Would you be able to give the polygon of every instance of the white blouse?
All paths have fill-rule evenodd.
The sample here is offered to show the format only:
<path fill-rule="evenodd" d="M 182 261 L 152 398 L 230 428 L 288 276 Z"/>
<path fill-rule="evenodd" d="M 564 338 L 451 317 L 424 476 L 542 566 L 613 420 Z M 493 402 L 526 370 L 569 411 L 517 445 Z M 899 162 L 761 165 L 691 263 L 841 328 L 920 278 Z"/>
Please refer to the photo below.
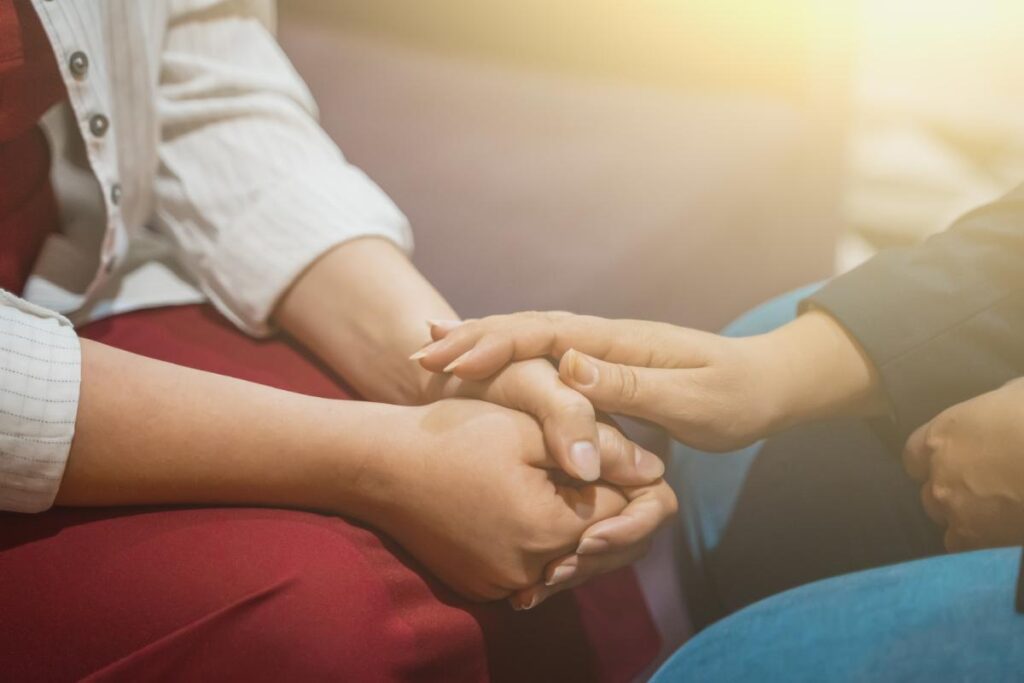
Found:
<path fill-rule="evenodd" d="M 52 506 L 74 431 L 80 373 L 80 349 L 72 325 L 139 308 L 209 300 L 242 330 L 257 336 L 271 333 L 269 317 L 277 300 L 303 270 L 331 247 L 361 236 L 381 236 L 410 251 L 413 243 L 407 220 L 387 196 L 362 172 L 350 164 L 316 122 L 315 102 L 272 37 L 273 2 L 210 0 L 32 0 L 56 56 L 69 98 L 43 118 L 54 156 L 53 178 L 61 211 L 61 231 L 48 237 L 21 299 L 0 290 L 0 509 L 33 513 Z"/>

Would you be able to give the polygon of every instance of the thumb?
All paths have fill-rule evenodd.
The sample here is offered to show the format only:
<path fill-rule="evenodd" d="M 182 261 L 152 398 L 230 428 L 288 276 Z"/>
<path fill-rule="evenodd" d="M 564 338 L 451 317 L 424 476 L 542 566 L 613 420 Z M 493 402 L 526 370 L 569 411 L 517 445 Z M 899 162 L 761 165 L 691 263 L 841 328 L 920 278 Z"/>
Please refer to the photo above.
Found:
<path fill-rule="evenodd" d="M 632 416 L 665 425 L 664 407 L 673 388 L 673 370 L 656 369 L 609 363 L 571 349 L 562 356 L 559 366 L 559 373 L 562 381 L 590 400 L 595 407 L 606 412 Z"/>

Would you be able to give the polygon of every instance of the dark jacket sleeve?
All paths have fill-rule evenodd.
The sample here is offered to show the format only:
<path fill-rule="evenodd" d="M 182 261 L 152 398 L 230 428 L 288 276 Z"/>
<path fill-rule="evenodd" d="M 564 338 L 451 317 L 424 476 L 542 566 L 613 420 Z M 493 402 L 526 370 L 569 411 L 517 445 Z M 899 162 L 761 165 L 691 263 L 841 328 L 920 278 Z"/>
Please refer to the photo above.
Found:
<path fill-rule="evenodd" d="M 1024 184 L 1001 199 L 967 214 L 949 229 L 917 246 L 885 251 L 853 271 L 837 278 L 803 303 L 827 310 L 856 338 L 875 365 L 892 408 L 891 438 L 900 445 L 914 429 L 948 407 L 995 388 L 1024 373 Z"/>

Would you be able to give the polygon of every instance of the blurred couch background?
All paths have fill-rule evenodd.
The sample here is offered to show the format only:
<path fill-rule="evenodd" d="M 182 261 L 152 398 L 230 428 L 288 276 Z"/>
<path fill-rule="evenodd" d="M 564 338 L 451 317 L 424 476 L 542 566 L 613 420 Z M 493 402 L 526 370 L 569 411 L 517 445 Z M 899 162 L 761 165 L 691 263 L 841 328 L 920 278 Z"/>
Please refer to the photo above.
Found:
<path fill-rule="evenodd" d="M 618 317 L 639 317 L 714 329 L 759 300 L 832 273 L 839 222 L 838 201 L 852 21 L 818 0 L 781 0 L 762 10 L 736 0 L 580 0 L 496 2 L 374 0 L 282 0 L 279 11 L 281 42 L 319 101 L 323 123 L 349 158 L 380 183 L 412 220 L 417 240 L 415 261 L 464 316 L 527 309 L 564 309 Z"/>

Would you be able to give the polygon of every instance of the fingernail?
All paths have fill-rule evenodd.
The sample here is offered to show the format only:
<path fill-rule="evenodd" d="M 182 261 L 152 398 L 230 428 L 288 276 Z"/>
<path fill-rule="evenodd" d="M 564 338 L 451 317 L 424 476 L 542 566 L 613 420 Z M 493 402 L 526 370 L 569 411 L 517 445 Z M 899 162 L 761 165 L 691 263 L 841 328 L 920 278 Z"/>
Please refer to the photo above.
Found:
<path fill-rule="evenodd" d="M 541 600 L 539 595 L 535 594 L 528 603 L 522 606 L 522 610 L 529 610 L 533 608 L 539 604 Z"/>
<path fill-rule="evenodd" d="M 591 554 L 597 554 L 606 551 L 611 545 L 604 539 L 593 537 L 588 537 L 581 540 L 576 552 L 580 555 Z"/>
<path fill-rule="evenodd" d="M 428 327 L 432 328 L 436 327 L 446 331 L 449 331 L 461 325 L 461 321 L 457 320 L 449 320 L 429 319 L 427 321 Z"/>
<path fill-rule="evenodd" d="M 600 456 L 594 444 L 589 441 L 577 441 L 571 446 L 570 453 L 570 459 L 577 471 L 578 475 L 582 480 L 590 482 L 598 479 L 600 475 Z"/>
<path fill-rule="evenodd" d="M 577 567 L 573 565 L 563 565 L 556 568 L 552 573 L 549 579 L 545 582 L 547 586 L 554 586 L 563 583 L 572 577 L 577 572 Z"/>
<path fill-rule="evenodd" d="M 428 350 L 426 348 L 418 351 L 409 356 L 409 360 L 415 361 L 424 358 L 428 354 Z"/>
<path fill-rule="evenodd" d="M 452 371 L 462 363 L 473 351 L 472 349 L 464 353 L 457 358 L 446 366 L 443 370 L 443 372 L 447 373 Z"/>
<path fill-rule="evenodd" d="M 586 502 L 581 499 L 576 501 L 574 508 L 575 513 L 580 519 L 588 520 L 593 516 L 595 509 L 594 504 Z"/>
<path fill-rule="evenodd" d="M 598 368 L 578 351 L 570 350 L 573 355 L 570 357 L 570 372 L 575 382 L 582 386 L 590 386 L 596 384 L 599 378 Z"/>
<path fill-rule="evenodd" d="M 663 476 L 665 469 L 664 463 L 654 454 L 638 448 L 635 454 L 635 464 L 637 472 L 640 476 L 653 481 Z"/>

